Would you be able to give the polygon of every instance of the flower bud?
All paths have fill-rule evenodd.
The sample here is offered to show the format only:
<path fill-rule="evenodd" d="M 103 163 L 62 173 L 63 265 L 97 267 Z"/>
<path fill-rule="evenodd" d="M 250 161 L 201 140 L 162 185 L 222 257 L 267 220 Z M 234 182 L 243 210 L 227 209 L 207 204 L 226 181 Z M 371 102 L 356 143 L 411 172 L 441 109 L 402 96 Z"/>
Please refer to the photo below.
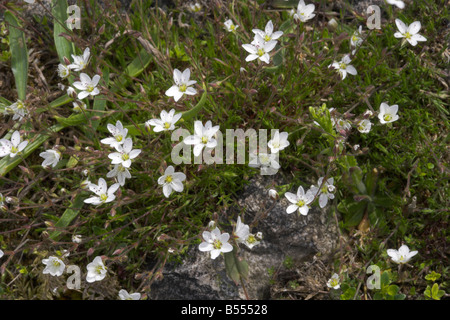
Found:
<path fill-rule="evenodd" d="M 329 26 L 331 30 L 336 30 L 338 26 L 338 25 L 337 21 L 333 18 L 328 22 L 328 26 Z"/>
<path fill-rule="evenodd" d="M 279 199 L 279 195 L 277 191 L 274 189 L 270 189 L 269 191 L 269 195 L 272 199 L 277 200 Z"/>

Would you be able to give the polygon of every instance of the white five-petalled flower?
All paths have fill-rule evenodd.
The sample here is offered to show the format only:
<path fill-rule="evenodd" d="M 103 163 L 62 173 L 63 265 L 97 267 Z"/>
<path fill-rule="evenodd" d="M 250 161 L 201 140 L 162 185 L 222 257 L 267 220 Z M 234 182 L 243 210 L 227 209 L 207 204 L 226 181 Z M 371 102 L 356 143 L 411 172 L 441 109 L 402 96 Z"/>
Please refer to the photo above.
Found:
<path fill-rule="evenodd" d="M 309 206 L 308 205 L 314 200 L 314 196 L 310 189 L 305 194 L 305 192 L 302 186 L 299 186 L 297 193 L 298 194 L 295 194 L 288 192 L 285 193 L 286 198 L 293 204 L 289 205 L 286 211 L 289 215 L 297 210 L 298 210 L 300 214 L 307 216 L 309 210 Z"/>
<path fill-rule="evenodd" d="M 327 285 L 329 288 L 338 289 L 340 288 L 340 282 L 338 274 L 334 273 L 331 278 L 328 280 Z"/>
<path fill-rule="evenodd" d="M 237 238 L 236 240 L 238 243 L 242 243 L 246 245 L 247 247 L 251 249 L 256 245 L 260 243 L 260 233 L 258 233 L 258 236 L 254 236 L 256 235 L 250 233 L 250 227 L 242 222 L 240 217 L 238 217 L 234 234 Z"/>
<path fill-rule="evenodd" d="M 336 61 L 335 61 L 328 67 L 332 67 L 336 69 L 341 75 L 343 81 L 346 77 L 347 73 L 352 74 L 350 75 L 355 75 L 357 74 L 357 70 L 351 65 L 350 64 L 351 60 L 349 55 L 345 55 L 342 60 L 338 62 Z"/>
<path fill-rule="evenodd" d="M 224 22 L 225 28 L 227 31 L 231 32 L 235 32 L 236 30 L 239 26 L 240 25 L 235 25 L 231 19 L 229 19 Z"/>
<path fill-rule="evenodd" d="M 58 66 L 58 73 L 59 77 L 63 79 L 67 78 L 70 74 L 70 69 L 69 67 L 64 65 L 60 63 Z"/>
<path fill-rule="evenodd" d="M 45 269 L 43 270 L 43 274 L 49 274 L 53 276 L 61 276 L 63 273 L 65 269 L 65 265 L 62 260 L 54 256 L 50 256 L 48 259 L 44 259 L 43 258 L 42 263 L 46 265 Z"/>
<path fill-rule="evenodd" d="M 168 198 L 172 192 L 172 190 L 174 190 L 178 192 L 182 192 L 184 188 L 182 181 L 186 180 L 186 176 L 184 173 L 180 172 L 175 172 L 174 167 L 172 166 L 168 166 L 165 171 L 164 175 L 159 178 L 158 180 L 158 184 L 163 186 L 163 192 L 164 196 Z"/>
<path fill-rule="evenodd" d="M 389 249 L 387 250 L 387 254 L 391 257 L 394 262 L 398 264 L 403 264 L 407 263 L 410 259 L 418 253 L 418 251 L 410 251 L 410 250 L 407 245 L 402 245 L 398 250 L 394 249 Z"/>
<path fill-rule="evenodd" d="M 94 258 L 93 262 L 89 263 L 87 266 L 88 273 L 86 277 L 86 281 L 90 283 L 103 280 L 106 276 L 107 271 L 107 267 L 104 264 L 101 257 L 99 256 L 98 256 Z"/>
<path fill-rule="evenodd" d="M 212 121 L 207 121 L 204 127 L 201 121 L 194 121 L 194 135 L 192 135 L 187 137 L 182 141 L 186 144 L 190 145 L 194 145 L 193 152 L 195 157 L 199 156 L 205 146 L 207 148 L 212 148 L 216 147 L 217 143 L 216 139 L 213 138 L 221 126 L 212 126 Z"/>
<path fill-rule="evenodd" d="M 418 21 L 412 22 L 409 26 L 399 19 L 396 19 L 395 22 L 399 31 L 394 34 L 394 37 L 399 38 L 405 38 L 412 46 L 416 46 L 418 42 L 423 42 L 428 40 L 423 36 L 419 34 L 418 33 L 421 28 L 421 23 Z"/>
<path fill-rule="evenodd" d="M 107 177 L 110 178 L 116 177 L 118 182 L 123 187 L 127 178 L 129 179 L 131 178 L 131 174 L 128 169 L 121 164 L 115 164 L 113 170 L 112 170 L 107 173 Z"/>
<path fill-rule="evenodd" d="M 380 111 L 378 115 L 378 117 L 381 123 L 384 124 L 393 122 L 399 119 L 399 116 L 397 115 L 398 109 L 398 105 L 394 105 L 390 106 L 387 103 L 383 102 L 380 106 Z"/>
<path fill-rule="evenodd" d="M 246 51 L 250 53 L 245 59 L 248 63 L 248 61 L 252 61 L 258 59 L 269 65 L 270 57 L 269 52 L 273 50 L 277 44 L 277 40 L 271 40 L 266 43 L 260 34 L 256 33 L 255 37 L 251 44 L 243 44 L 242 46 Z"/>
<path fill-rule="evenodd" d="M 198 82 L 194 80 L 190 80 L 190 69 L 188 68 L 181 73 L 181 71 L 177 69 L 174 69 L 173 79 L 175 84 L 164 93 L 170 97 L 174 97 L 174 101 L 178 101 L 184 94 L 193 95 L 197 94 L 197 90 L 191 86 Z"/>
<path fill-rule="evenodd" d="M 233 246 L 227 242 L 231 236 L 227 233 L 222 233 L 217 226 L 215 229 L 210 232 L 205 230 L 202 235 L 204 241 L 199 246 L 199 250 L 203 252 L 209 251 L 212 259 L 217 258 L 222 252 L 225 253 L 233 251 Z"/>
<path fill-rule="evenodd" d="M 156 132 L 166 131 L 175 129 L 175 123 L 180 119 L 182 115 L 181 113 L 175 114 L 175 109 L 171 109 L 168 113 L 164 110 L 161 111 L 160 115 L 160 119 L 152 119 L 147 121 L 146 124 L 149 126 L 154 126 L 153 131 Z"/>
<path fill-rule="evenodd" d="M 118 119 L 115 126 L 112 124 L 108 124 L 107 127 L 112 136 L 101 140 L 101 143 L 109 145 L 117 149 L 119 146 L 123 144 L 126 138 L 128 133 L 128 129 L 124 128 L 121 122 Z"/>
<path fill-rule="evenodd" d="M 268 146 L 270 149 L 272 153 L 277 153 L 285 148 L 290 145 L 289 141 L 288 140 L 288 134 L 287 132 L 283 132 L 279 133 L 279 131 L 276 131 L 272 139 L 268 142 Z"/>
<path fill-rule="evenodd" d="M 140 300 L 141 296 L 141 294 L 139 293 L 135 293 L 129 294 L 125 289 L 121 289 L 119 292 L 119 298 L 122 300 Z"/>
<path fill-rule="evenodd" d="M 114 194 L 120 186 L 120 184 L 116 183 L 112 185 L 108 188 L 106 182 L 103 178 L 99 178 L 98 185 L 91 183 L 88 185 L 89 189 L 97 195 L 97 197 L 92 197 L 84 200 L 84 203 L 88 203 L 96 205 L 100 205 L 101 204 L 110 202 L 114 200 L 115 200 L 116 196 Z"/>
<path fill-rule="evenodd" d="M 133 149 L 133 142 L 131 138 L 127 138 L 122 145 L 120 145 L 116 146 L 116 150 L 119 152 L 114 152 L 108 155 L 108 158 L 112 160 L 111 164 L 121 164 L 123 167 L 128 168 L 131 166 L 132 160 L 138 156 L 141 152 L 141 149 Z"/>
<path fill-rule="evenodd" d="M 306 5 L 304 1 L 305 0 L 300 0 L 297 7 L 297 10 L 292 9 L 291 14 L 293 16 L 294 20 L 300 20 L 301 22 L 305 22 L 311 19 L 316 15 L 313 13 L 315 9 L 315 5 L 314 4 L 310 4 Z"/>
<path fill-rule="evenodd" d="M 72 55 L 73 60 L 74 60 L 72 64 L 68 65 L 68 69 L 69 68 L 75 71 L 80 71 L 84 69 L 87 65 L 89 60 L 90 54 L 90 49 L 88 48 L 87 47 L 84 51 L 83 55 L 78 56 L 74 55 Z"/>
<path fill-rule="evenodd" d="M 58 150 L 50 149 L 39 154 L 44 160 L 42 163 L 42 167 L 44 167 L 44 168 L 51 165 L 54 168 L 58 163 L 61 157 L 61 153 Z"/>
<path fill-rule="evenodd" d="M 316 197 L 318 196 L 319 198 L 319 204 L 320 208 L 324 208 L 326 205 L 328 201 L 328 199 L 334 199 L 335 186 L 333 185 L 334 181 L 334 178 L 330 178 L 325 181 L 323 177 L 322 177 L 318 179 L 318 181 L 317 186 L 311 186 L 310 190 L 312 194 Z"/>
<path fill-rule="evenodd" d="M 357 124 L 357 127 L 358 131 L 362 133 L 366 133 L 370 132 L 372 124 L 370 120 L 366 119 L 362 119 L 364 120 L 360 120 Z"/>
<path fill-rule="evenodd" d="M 100 80 L 100 76 L 98 75 L 94 75 L 92 79 L 86 74 L 81 72 L 80 77 L 80 81 L 73 82 L 73 86 L 79 90 L 81 90 L 80 91 L 77 96 L 79 100 L 81 100 L 89 96 L 93 96 L 97 95 L 101 92 L 100 91 L 97 87 L 98 84 Z"/>
<path fill-rule="evenodd" d="M 19 131 L 15 131 L 12 135 L 10 140 L 4 139 L 0 139 L 0 157 L 4 157 L 8 155 L 12 158 L 13 158 L 27 146 L 28 142 L 29 141 L 22 141 L 21 143 L 21 137 Z"/>
<path fill-rule="evenodd" d="M 9 106 L 5 108 L 5 113 L 7 114 L 11 112 L 13 113 L 13 118 L 11 118 L 15 121 L 18 120 L 20 121 L 27 114 L 27 110 L 24 103 L 20 100 L 16 100 L 18 101 Z"/>
<path fill-rule="evenodd" d="M 272 40 L 276 40 L 282 36 L 284 32 L 280 31 L 273 32 L 273 28 L 274 29 L 272 21 L 270 20 L 266 25 L 264 31 L 259 29 L 253 29 L 252 31 L 255 35 L 258 34 L 260 35 L 265 42 L 268 42 Z"/>

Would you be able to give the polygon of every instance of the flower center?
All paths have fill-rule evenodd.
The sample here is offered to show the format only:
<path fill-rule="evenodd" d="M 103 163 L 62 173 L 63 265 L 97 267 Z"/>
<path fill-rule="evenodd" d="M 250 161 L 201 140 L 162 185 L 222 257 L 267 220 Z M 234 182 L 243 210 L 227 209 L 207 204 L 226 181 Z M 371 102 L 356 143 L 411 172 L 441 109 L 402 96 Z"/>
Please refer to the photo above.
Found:
<path fill-rule="evenodd" d="M 123 136 L 121 135 L 117 135 L 116 137 L 116 141 L 121 142 L 123 138 Z"/>
<path fill-rule="evenodd" d="M 222 245 L 222 242 L 219 240 L 217 239 L 213 241 L 213 245 L 214 249 L 221 249 Z"/>
<path fill-rule="evenodd" d="M 347 66 L 345 63 L 340 63 L 339 67 L 341 67 L 339 68 L 345 70 Z"/>
<path fill-rule="evenodd" d="M 87 91 L 90 92 L 91 92 L 96 88 L 92 85 L 88 85 L 87 87 Z"/>
<path fill-rule="evenodd" d="M 387 121 L 391 121 L 392 120 L 392 116 L 389 114 L 385 114 L 383 117 L 384 120 Z"/>
<path fill-rule="evenodd" d="M 267 42 L 271 40 L 271 36 L 267 35 L 265 35 L 264 40 Z"/>
<path fill-rule="evenodd" d="M 96 272 L 97 274 L 101 274 L 104 269 L 103 266 L 100 265 L 96 267 Z"/>
<path fill-rule="evenodd" d="M 258 56 L 260 57 L 264 55 L 265 53 L 266 52 L 262 49 L 258 49 L 257 52 Z"/>
<path fill-rule="evenodd" d="M 330 283 L 332 287 L 335 287 L 339 284 L 338 279 L 334 278 L 335 279 L 332 279 Z"/>
<path fill-rule="evenodd" d="M 17 107 L 17 109 L 23 109 L 24 108 L 24 104 L 22 102 L 18 102 Z"/>
<path fill-rule="evenodd" d="M 107 200 L 108 196 L 105 194 L 101 194 L 100 197 L 101 201 L 104 202 Z"/>
<path fill-rule="evenodd" d="M 299 207 L 303 207 L 305 204 L 306 203 L 302 200 L 299 200 L 296 205 Z"/>
<path fill-rule="evenodd" d="M 60 262 L 57 260 L 53 260 L 52 263 L 54 267 L 59 267 L 60 266 Z"/>
<path fill-rule="evenodd" d="M 233 31 L 237 30 L 236 29 L 236 26 L 233 24 L 230 25 L 230 30 Z"/>
<path fill-rule="evenodd" d="M 169 175 L 165 178 L 165 182 L 167 183 L 171 183 L 173 181 L 173 177 L 170 175 Z"/>
<path fill-rule="evenodd" d="M 204 136 L 201 138 L 201 142 L 204 144 L 207 144 L 209 139 L 207 138 L 209 137 Z"/>
<path fill-rule="evenodd" d="M 122 160 L 125 161 L 129 160 L 129 155 L 127 153 L 123 153 L 125 154 L 122 154 Z"/>
<path fill-rule="evenodd" d="M 321 188 L 321 192 L 325 194 L 328 193 L 328 189 L 326 185 L 325 185 Z"/>
<path fill-rule="evenodd" d="M 278 141 L 274 142 L 273 143 L 273 147 L 276 148 L 280 148 L 280 142 Z"/>
<path fill-rule="evenodd" d="M 188 89 L 187 88 L 186 84 L 181 84 L 183 85 L 179 86 L 179 90 L 182 92 L 184 92 Z"/>
<path fill-rule="evenodd" d="M 404 35 L 406 39 L 411 39 L 411 34 L 408 32 L 407 31 Z"/>
<path fill-rule="evenodd" d="M 247 239 L 247 242 L 251 244 L 255 243 L 257 241 L 254 235 L 252 234 L 250 234 Z"/>
<path fill-rule="evenodd" d="M 171 123 L 167 122 L 164 123 L 164 128 L 167 129 L 169 129 L 171 125 Z"/>
<path fill-rule="evenodd" d="M 18 152 L 18 148 L 16 146 L 12 146 L 11 149 L 11 153 L 15 153 L 14 154 Z"/>

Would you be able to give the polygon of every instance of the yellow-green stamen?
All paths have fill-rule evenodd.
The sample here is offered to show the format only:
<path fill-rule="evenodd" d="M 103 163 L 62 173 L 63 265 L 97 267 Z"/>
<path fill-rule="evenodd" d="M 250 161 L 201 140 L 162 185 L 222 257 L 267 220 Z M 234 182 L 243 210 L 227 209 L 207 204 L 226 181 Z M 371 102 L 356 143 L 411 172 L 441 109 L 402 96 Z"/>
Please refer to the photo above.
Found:
<path fill-rule="evenodd" d="M 389 114 L 385 114 L 383 117 L 383 119 L 387 122 L 392 120 L 392 116 Z"/>
<path fill-rule="evenodd" d="M 173 181 L 173 177 L 170 175 L 169 175 L 165 178 L 165 182 L 167 183 L 171 183 Z"/>
<path fill-rule="evenodd" d="M 221 249 L 222 245 L 222 242 L 220 240 L 216 239 L 215 241 L 214 239 L 213 245 L 214 249 Z"/>
<path fill-rule="evenodd" d="M 186 84 L 181 84 L 183 85 L 179 86 L 179 90 L 182 92 L 184 92 L 188 89 L 187 88 Z"/>

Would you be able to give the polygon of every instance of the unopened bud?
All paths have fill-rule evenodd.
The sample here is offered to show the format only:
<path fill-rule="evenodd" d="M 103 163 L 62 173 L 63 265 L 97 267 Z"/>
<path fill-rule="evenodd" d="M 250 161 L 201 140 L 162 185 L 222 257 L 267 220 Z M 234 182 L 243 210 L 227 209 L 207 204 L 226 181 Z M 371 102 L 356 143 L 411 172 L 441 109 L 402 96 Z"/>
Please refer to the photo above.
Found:
<path fill-rule="evenodd" d="M 337 21 L 333 18 L 328 22 L 328 26 L 329 26 L 331 30 L 336 30 L 338 26 L 338 25 Z"/>
<path fill-rule="evenodd" d="M 269 195 L 272 199 L 277 200 L 279 199 L 279 195 L 277 191 L 274 189 L 270 189 L 269 191 Z"/>

